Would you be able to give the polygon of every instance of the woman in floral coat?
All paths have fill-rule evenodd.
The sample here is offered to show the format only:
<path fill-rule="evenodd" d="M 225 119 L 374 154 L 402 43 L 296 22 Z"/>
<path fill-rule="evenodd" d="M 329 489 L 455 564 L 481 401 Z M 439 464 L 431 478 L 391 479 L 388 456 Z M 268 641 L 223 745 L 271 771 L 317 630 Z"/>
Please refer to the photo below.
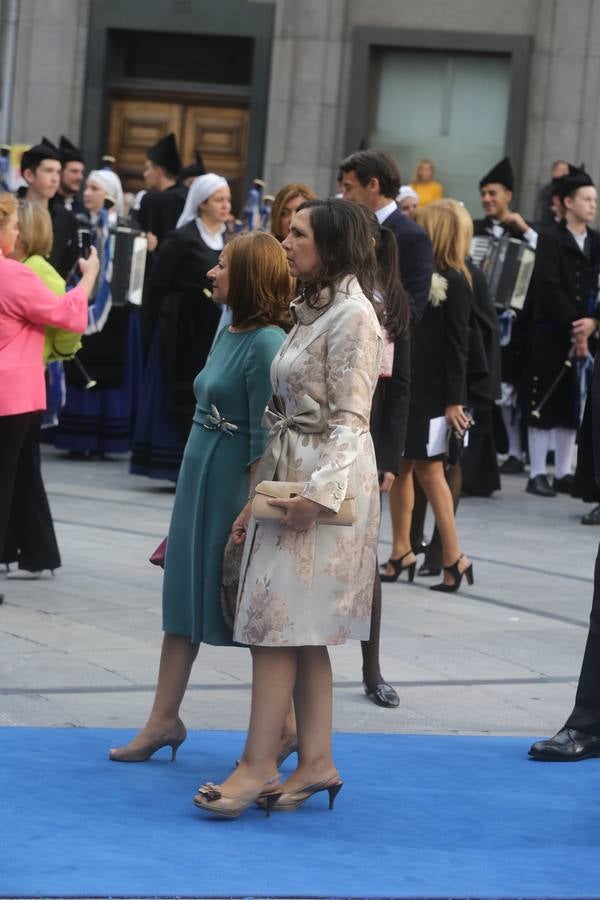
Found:
<path fill-rule="evenodd" d="M 270 502 L 283 510 L 282 520 L 255 522 L 248 506 L 233 525 L 234 538 L 245 541 L 234 639 L 251 647 L 253 658 L 252 712 L 246 746 L 239 766 L 222 785 L 205 784 L 195 798 L 197 807 L 232 818 L 256 800 L 269 809 L 294 809 L 318 791 L 328 791 L 331 805 L 342 783 L 331 756 L 332 677 L 327 645 L 343 644 L 349 638 L 368 640 L 379 522 L 379 494 L 377 470 L 369 423 L 372 395 L 378 379 L 382 342 L 380 327 L 369 297 L 374 287 L 375 257 L 367 216 L 360 206 L 341 200 L 305 202 L 294 216 L 289 236 L 284 241 L 291 272 L 305 287 L 291 308 L 295 325 L 272 364 L 273 397 L 265 415 L 272 429 L 256 480 L 306 482 L 301 496 Z M 298 768 L 282 786 L 278 784 L 276 762 L 282 729 L 293 696 L 298 734 Z M 316 523 L 320 512 L 338 512 L 345 497 L 355 497 L 356 522 L 347 526 Z"/>

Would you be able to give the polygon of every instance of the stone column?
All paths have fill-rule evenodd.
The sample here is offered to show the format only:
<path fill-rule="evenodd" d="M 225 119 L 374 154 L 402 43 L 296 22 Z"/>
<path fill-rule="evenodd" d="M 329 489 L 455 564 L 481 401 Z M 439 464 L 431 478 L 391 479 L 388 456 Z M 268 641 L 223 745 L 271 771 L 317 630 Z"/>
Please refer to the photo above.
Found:
<path fill-rule="evenodd" d="M 342 150 L 343 129 L 340 120 L 340 86 L 343 58 L 346 48 L 346 22 L 347 0 L 278 0 L 275 25 L 265 159 L 265 175 L 268 191 L 274 192 L 289 181 L 303 181 L 321 196 L 328 196 L 335 189 L 335 169 Z"/>

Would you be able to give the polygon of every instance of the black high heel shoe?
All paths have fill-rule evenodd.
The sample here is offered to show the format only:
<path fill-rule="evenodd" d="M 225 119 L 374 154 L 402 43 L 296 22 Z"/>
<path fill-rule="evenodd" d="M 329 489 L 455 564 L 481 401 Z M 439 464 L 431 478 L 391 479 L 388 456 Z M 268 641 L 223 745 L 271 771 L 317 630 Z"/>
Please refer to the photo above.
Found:
<path fill-rule="evenodd" d="M 416 561 L 406 566 L 402 566 L 402 561 L 409 555 L 414 552 L 411 549 L 397 559 L 389 558 L 388 563 L 394 570 L 394 574 L 390 575 L 383 573 L 380 576 L 381 582 L 385 583 L 396 582 L 404 571 L 406 571 L 408 576 L 408 582 L 412 583 L 414 580 L 416 568 Z"/>
<path fill-rule="evenodd" d="M 429 590 L 440 592 L 444 592 L 448 593 L 458 591 L 461 585 L 463 576 L 465 576 L 470 586 L 474 584 L 474 580 L 473 567 L 472 563 L 461 573 L 459 569 L 459 561 L 465 557 L 462 553 L 456 562 L 450 566 L 444 566 L 444 571 L 454 578 L 453 584 L 446 584 L 443 582 L 439 584 L 431 586 Z"/>

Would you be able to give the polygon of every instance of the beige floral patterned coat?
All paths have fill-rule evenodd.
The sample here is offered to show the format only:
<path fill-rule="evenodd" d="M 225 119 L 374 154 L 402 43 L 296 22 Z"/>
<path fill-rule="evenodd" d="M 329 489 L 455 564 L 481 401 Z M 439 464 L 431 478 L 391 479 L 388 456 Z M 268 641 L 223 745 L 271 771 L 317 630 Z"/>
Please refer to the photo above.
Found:
<path fill-rule="evenodd" d="M 275 458 L 277 471 L 261 472 L 261 477 L 277 480 L 309 482 L 303 495 L 336 512 L 347 492 L 356 496 L 357 521 L 353 526 L 317 525 L 304 532 L 290 531 L 276 522 L 250 523 L 242 565 L 234 639 L 242 644 L 268 646 L 332 645 L 344 643 L 348 638 L 368 640 L 379 524 L 379 496 L 376 463 L 369 427 L 372 396 L 377 382 L 382 348 L 381 330 L 372 307 L 355 278 L 344 279 L 330 304 L 328 292 L 320 298 L 317 308 L 310 308 L 300 299 L 291 304 L 296 323 L 273 362 L 271 373 L 275 394 L 282 409 L 282 428 L 272 429 L 264 461 Z M 304 431 L 294 424 L 308 417 L 314 424 Z M 282 455 L 272 457 L 275 443 Z"/>

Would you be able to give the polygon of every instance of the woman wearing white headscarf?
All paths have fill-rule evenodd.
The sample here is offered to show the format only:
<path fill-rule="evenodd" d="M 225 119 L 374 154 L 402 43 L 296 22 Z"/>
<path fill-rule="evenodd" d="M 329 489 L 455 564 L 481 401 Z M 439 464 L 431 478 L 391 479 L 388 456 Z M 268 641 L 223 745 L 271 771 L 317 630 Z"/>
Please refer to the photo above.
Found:
<path fill-rule="evenodd" d="M 204 365 L 219 323 L 220 309 L 211 299 L 211 285 L 206 273 L 215 266 L 224 245 L 225 225 L 231 211 L 231 197 L 227 180 L 213 173 L 208 173 L 194 180 L 176 227 L 161 243 L 147 286 L 142 313 L 147 359 L 132 454 L 131 473 L 176 482 L 194 410 L 193 380 Z"/>
<path fill-rule="evenodd" d="M 90 171 L 87 178 L 83 198 L 88 217 L 92 241 L 97 249 L 100 261 L 100 271 L 88 312 L 88 327 L 83 338 L 83 344 L 75 361 L 64 364 L 67 387 L 66 402 L 59 419 L 55 442 L 57 447 L 78 455 L 103 455 L 107 453 L 125 453 L 130 450 L 141 378 L 141 347 L 138 310 L 131 307 L 113 307 L 111 289 L 114 249 L 112 232 L 120 222 L 124 209 L 122 184 L 117 174 L 108 168 Z M 87 380 L 84 370 L 96 384 L 91 390 L 86 387 Z"/>

